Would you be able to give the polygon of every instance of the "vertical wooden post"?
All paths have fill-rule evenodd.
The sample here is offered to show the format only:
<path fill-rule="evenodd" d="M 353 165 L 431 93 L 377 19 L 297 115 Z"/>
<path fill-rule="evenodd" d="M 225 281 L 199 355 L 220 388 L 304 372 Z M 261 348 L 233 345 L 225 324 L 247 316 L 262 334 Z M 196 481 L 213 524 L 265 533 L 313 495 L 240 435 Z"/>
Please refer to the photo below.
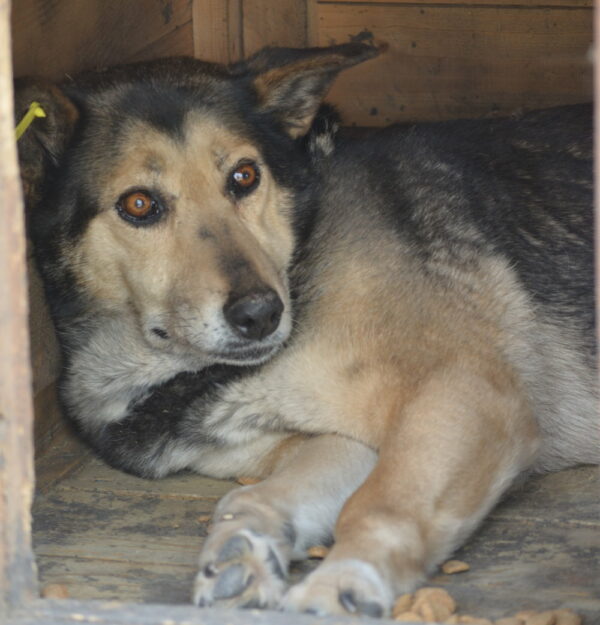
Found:
<path fill-rule="evenodd" d="M 28 309 L 26 279 L 24 222 L 14 131 L 12 77 L 10 39 L 10 0 L 0 0 L 0 332 L 0 621 L 14 607 L 21 605 L 32 598 L 36 589 L 34 560 L 31 547 L 30 514 L 33 478 L 32 417 L 31 377 L 27 319 Z"/>
<path fill-rule="evenodd" d="M 307 18 L 306 22 L 307 32 L 307 46 L 314 47 L 319 45 L 319 39 L 318 34 L 319 30 L 318 17 L 318 0 L 306 0 L 306 12 Z"/>
<path fill-rule="evenodd" d="M 595 224 L 595 257 L 596 279 L 595 283 L 596 291 L 596 321 L 597 343 L 600 347 L 600 65 L 599 61 L 600 23 L 600 0 L 595 0 L 594 13 L 594 45 L 593 49 L 594 77 L 594 144 L 595 148 L 594 161 L 595 165 L 594 178 Z M 598 382 L 600 386 L 600 351 L 598 357 Z"/>

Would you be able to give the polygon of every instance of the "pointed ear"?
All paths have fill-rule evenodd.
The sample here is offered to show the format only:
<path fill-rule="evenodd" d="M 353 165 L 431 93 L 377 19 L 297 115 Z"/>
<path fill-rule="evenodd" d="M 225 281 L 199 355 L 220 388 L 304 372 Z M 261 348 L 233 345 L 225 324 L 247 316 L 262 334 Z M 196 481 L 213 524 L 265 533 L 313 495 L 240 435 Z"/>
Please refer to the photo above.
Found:
<path fill-rule="evenodd" d="M 62 157 L 79 116 L 78 109 L 70 98 L 58 87 L 51 83 L 36 79 L 23 78 L 15 80 L 15 126 L 27 112 L 32 102 L 39 102 L 46 117 L 36 117 L 17 142 L 24 195 L 27 207 L 30 208 L 36 204 L 39 199 L 41 184 L 49 169 L 58 165 Z"/>
<path fill-rule="evenodd" d="M 362 43 L 349 43 L 326 48 L 293 49 L 279 48 L 265 48 L 240 65 L 252 76 L 252 83 L 258 97 L 260 109 L 278 116 L 289 136 L 296 138 L 306 134 L 323 99 L 337 74 L 342 70 L 377 56 L 381 49 Z"/>

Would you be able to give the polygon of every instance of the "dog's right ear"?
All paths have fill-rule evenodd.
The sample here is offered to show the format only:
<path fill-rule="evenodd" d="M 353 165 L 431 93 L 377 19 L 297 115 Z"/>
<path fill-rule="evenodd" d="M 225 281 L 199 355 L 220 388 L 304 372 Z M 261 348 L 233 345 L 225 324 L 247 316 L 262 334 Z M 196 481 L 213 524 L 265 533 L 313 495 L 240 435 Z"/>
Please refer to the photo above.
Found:
<path fill-rule="evenodd" d="M 34 207 L 40 198 L 41 184 L 49 169 L 59 165 L 79 116 L 78 109 L 71 99 L 56 85 L 41 80 L 25 78 L 15 80 L 15 126 L 27 112 L 32 102 L 39 102 L 46 117 L 36 117 L 18 141 L 19 158 L 25 201 L 28 208 Z"/>
<path fill-rule="evenodd" d="M 294 138 L 306 135 L 326 93 L 338 72 L 377 56 L 386 46 L 375 47 L 357 41 L 329 47 L 300 49 L 276 48 L 265 48 L 246 60 L 233 67 L 234 72 L 246 72 L 252 77 L 252 84 L 258 100 L 260 110 L 270 113 L 279 120 L 286 132 Z"/>

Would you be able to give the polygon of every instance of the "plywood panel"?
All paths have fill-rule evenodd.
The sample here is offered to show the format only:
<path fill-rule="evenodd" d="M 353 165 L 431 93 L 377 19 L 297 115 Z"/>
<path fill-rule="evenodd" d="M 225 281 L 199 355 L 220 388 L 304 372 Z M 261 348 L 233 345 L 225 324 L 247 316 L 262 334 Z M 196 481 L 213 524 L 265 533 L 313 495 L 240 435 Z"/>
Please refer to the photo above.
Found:
<path fill-rule="evenodd" d="M 510 112 L 520 107 L 533 108 L 589 100 L 591 96 L 591 67 L 586 57 L 592 38 L 592 9 L 481 7 L 428 5 L 332 4 L 318 3 L 314 9 L 312 44 L 325 45 L 352 40 L 362 40 L 389 43 L 389 51 L 378 59 L 345 72 L 335 84 L 329 99 L 338 105 L 349 121 L 361 125 L 383 125 L 392 121 L 420 119 L 439 119 Z"/>
<path fill-rule="evenodd" d="M 64 73 L 124 62 L 175 30 L 190 22 L 192 11 L 189 0 L 91 0 L 21 0 L 13 3 L 12 20 L 14 66 L 16 76 L 36 74 L 59 79 Z"/>

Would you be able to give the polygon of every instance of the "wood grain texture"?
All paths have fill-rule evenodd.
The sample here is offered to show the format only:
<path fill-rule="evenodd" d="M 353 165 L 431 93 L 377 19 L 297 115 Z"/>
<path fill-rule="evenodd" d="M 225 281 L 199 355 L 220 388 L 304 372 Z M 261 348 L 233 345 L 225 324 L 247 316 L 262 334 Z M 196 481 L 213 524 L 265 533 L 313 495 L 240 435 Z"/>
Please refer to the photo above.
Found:
<path fill-rule="evenodd" d="M 124 62 L 159 42 L 167 35 L 191 22 L 192 10 L 189 0 L 91 0 L 60 0 L 20 0 L 14 3 L 12 18 L 14 69 L 16 76 L 35 74 L 57 79 L 67 73 Z"/>
<path fill-rule="evenodd" d="M 325 45 L 352 40 L 387 42 L 390 50 L 377 59 L 344 72 L 336 82 L 329 97 L 342 111 L 351 123 L 361 125 L 384 125 L 393 121 L 442 119 L 510 113 L 519 108 L 533 108 L 585 101 L 591 98 L 591 66 L 586 56 L 592 40 L 592 10 L 551 8 L 476 7 L 431 5 L 327 4 L 319 3 L 316 7 L 316 44 Z"/>
<path fill-rule="evenodd" d="M 175 28 L 157 40 L 128 57 L 127 62 L 131 62 L 148 60 L 156 58 L 172 56 L 193 56 L 194 51 L 193 32 L 193 25 L 191 20 L 184 24 Z"/>
<path fill-rule="evenodd" d="M 0 222 L 0 282 L 2 289 L 0 300 L 0 621 L 7 618 L 8 612 L 34 597 L 36 584 L 31 544 L 30 515 L 33 481 L 31 368 L 29 361 L 28 314 L 26 268 L 26 252 L 23 217 L 23 208 L 17 162 L 14 128 L 10 41 L 10 1 L 0 0 Z"/>
<path fill-rule="evenodd" d="M 595 264 L 596 270 L 595 274 L 596 280 L 596 319 L 600 321 L 600 184 L 597 183 L 600 179 L 600 124 L 596 123 L 594 129 L 594 145 L 595 153 L 594 170 L 596 183 L 594 187 L 595 219 Z M 595 63 L 594 81 L 595 85 L 594 102 L 594 112 L 596 121 L 600 119 L 600 66 L 598 52 L 598 45 L 596 45 L 596 49 L 594 57 Z M 600 33 L 600 10 L 596 10 L 594 16 L 594 28 L 597 38 Z M 598 344 L 600 345 L 600 323 L 596 322 L 596 332 Z M 600 388 L 600 352 L 597 357 L 598 369 L 598 383 Z"/>
<path fill-rule="evenodd" d="M 37 601 L 14 615 L 5 625 L 89 625 L 271 625 L 355 625 L 359 622 L 353 617 L 337 617 L 325 619 L 319 616 L 256 610 L 230 610 L 207 608 L 199 609 L 190 605 L 143 605 L 114 601 L 93 603 L 71 600 L 60 601 Z M 392 624 L 392 621 L 377 621 L 381 625 Z"/>
<path fill-rule="evenodd" d="M 237 485 L 231 482 L 214 480 L 191 474 L 183 474 L 156 481 L 145 480 L 117 472 L 89 456 L 80 467 L 66 475 L 37 498 L 34 508 L 35 545 L 43 584 L 57 583 L 67 587 L 70 598 L 134 601 L 171 604 L 187 602 L 196 564 L 196 558 L 218 499 Z M 534 479 L 514 492 L 495 510 L 482 528 L 456 555 L 471 565 L 471 570 L 458 576 L 438 574 L 430 583 L 446 588 L 458 601 L 462 613 L 498 618 L 525 609 L 569 607 L 590 617 L 600 610 L 597 579 L 594 575 L 598 553 L 596 538 L 600 525 L 597 515 L 597 478 L 594 468 L 586 467 Z M 313 560 L 293 565 L 291 581 L 298 581 L 319 563 Z"/>
<path fill-rule="evenodd" d="M 510 6 L 514 8 L 539 8 L 559 6 L 569 8 L 594 7 L 594 0 L 436 0 L 436 2 L 408 0 L 318 0 L 322 4 L 364 4 L 413 5 L 417 4 L 422 6 L 443 5 L 454 5 L 466 8 L 477 6 Z"/>
<path fill-rule="evenodd" d="M 241 0 L 193 0 L 193 23 L 194 55 L 204 60 L 223 63 L 229 63 L 240 59 L 243 53 L 241 13 Z"/>
<path fill-rule="evenodd" d="M 307 47 L 307 9 L 305 0 L 278 0 L 278 2 L 271 2 L 263 0 L 244 0 L 242 6 L 243 40 L 243 48 L 244 56 L 248 56 L 265 46 L 300 47 Z"/>

